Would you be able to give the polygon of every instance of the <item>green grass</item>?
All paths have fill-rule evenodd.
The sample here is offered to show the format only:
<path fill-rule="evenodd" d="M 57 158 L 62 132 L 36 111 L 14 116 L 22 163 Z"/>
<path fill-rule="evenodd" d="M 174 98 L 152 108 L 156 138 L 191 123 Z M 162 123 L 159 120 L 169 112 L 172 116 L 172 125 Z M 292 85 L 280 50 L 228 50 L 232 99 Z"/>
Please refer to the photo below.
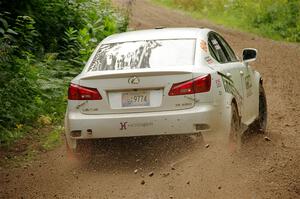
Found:
<path fill-rule="evenodd" d="M 271 3 L 267 0 L 262 0 L 258 2 L 247 0 L 242 1 L 238 0 L 233 1 L 221 0 L 151 0 L 156 4 L 182 11 L 186 14 L 198 19 L 205 19 L 213 22 L 217 24 L 247 32 L 253 33 L 258 35 L 276 40 L 283 40 L 291 42 L 300 42 L 300 1 L 292 1 L 286 2 L 285 0 L 281 0 Z M 230 2 L 235 2 L 231 4 Z"/>
<path fill-rule="evenodd" d="M 61 135 L 63 131 L 63 127 L 59 126 L 58 126 L 48 134 L 42 141 L 42 147 L 46 150 L 51 150 L 62 144 L 62 140 Z"/>
<path fill-rule="evenodd" d="M 187 9 L 180 5 L 173 3 L 173 0 L 152 0 L 155 4 L 181 11 L 190 16 L 197 19 L 205 19 L 213 22 L 217 24 L 224 25 L 224 26 L 239 29 L 241 29 L 245 31 L 249 31 L 250 29 L 250 27 L 245 24 L 240 20 L 236 20 L 236 18 L 234 16 L 222 14 L 221 16 L 220 14 L 216 15 L 211 13 L 207 13 L 205 14 L 196 10 L 188 9 Z"/>
<path fill-rule="evenodd" d="M 29 165 L 41 154 L 55 149 L 63 144 L 62 134 L 64 129 L 61 125 L 56 124 L 52 124 L 46 125 L 44 124 L 38 128 L 31 128 L 22 126 L 24 128 L 19 139 L 14 139 L 14 142 L 11 142 L 7 145 L 2 145 L 0 149 L 1 150 L 0 167 L 9 168 L 16 167 L 20 167 L 24 166 Z M 27 131 L 24 130 L 27 128 Z"/>

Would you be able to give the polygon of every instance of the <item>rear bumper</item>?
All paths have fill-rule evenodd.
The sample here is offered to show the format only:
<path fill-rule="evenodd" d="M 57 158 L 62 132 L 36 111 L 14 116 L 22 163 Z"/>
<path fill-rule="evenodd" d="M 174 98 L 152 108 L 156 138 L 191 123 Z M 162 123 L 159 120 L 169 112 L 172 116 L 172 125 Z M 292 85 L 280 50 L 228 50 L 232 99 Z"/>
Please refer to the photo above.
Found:
<path fill-rule="evenodd" d="M 113 114 L 97 115 L 86 115 L 79 112 L 67 112 L 65 120 L 66 137 L 73 139 L 87 139 L 123 137 L 155 135 L 174 134 L 185 134 L 198 133 L 198 132 L 214 130 L 216 125 L 218 124 L 218 117 L 215 105 L 206 105 L 196 106 L 190 109 L 171 111 L 152 112 L 140 113 Z M 77 132 L 76 136 L 74 136 L 74 132 Z"/>

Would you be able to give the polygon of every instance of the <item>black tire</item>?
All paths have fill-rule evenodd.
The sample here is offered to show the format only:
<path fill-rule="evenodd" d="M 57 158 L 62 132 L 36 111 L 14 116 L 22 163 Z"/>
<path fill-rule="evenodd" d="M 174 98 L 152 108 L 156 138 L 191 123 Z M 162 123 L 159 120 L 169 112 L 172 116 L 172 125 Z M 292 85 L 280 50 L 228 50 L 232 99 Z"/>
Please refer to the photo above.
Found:
<path fill-rule="evenodd" d="M 235 103 L 232 103 L 231 108 L 231 119 L 229 137 L 229 146 L 231 151 L 235 151 L 241 147 L 242 140 L 241 129 L 241 124 L 239 115 L 238 110 L 238 109 Z"/>
<path fill-rule="evenodd" d="M 254 122 L 250 128 L 252 132 L 265 133 L 267 128 L 267 102 L 265 92 L 263 87 L 260 83 L 259 90 L 259 115 L 258 117 Z"/>

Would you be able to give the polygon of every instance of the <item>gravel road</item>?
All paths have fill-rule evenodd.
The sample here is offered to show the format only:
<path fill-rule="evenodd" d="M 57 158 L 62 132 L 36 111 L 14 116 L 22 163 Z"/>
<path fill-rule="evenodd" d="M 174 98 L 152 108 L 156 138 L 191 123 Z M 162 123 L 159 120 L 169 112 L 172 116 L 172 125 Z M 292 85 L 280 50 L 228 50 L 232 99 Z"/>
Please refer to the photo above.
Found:
<path fill-rule="evenodd" d="M 239 54 L 246 47 L 257 48 L 259 53 L 258 60 L 252 65 L 262 73 L 268 101 L 269 113 L 268 136 L 271 141 L 266 141 L 263 135 L 255 134 L 247 136 L 240 152 L 236 153 L 230 153 L 213 139 L 205 142 L 198 137 L 178 136 L 133 138 L 106 140 L 98 143 L 95 157 L 88 163 L 80 163 L 66 157 L 66 148 L 62 146 L 50 152 L 42 154 L 32 164 L 20 168 L 0 169 L 0 198 L 117 198 L 140 198 L 144 199 L 167 198 L 191 199 L 208 198 L 241 198 L 245 199 L 272 198 L 300 198 L 300 79 L 300 45 L 274 41 L 223 27 L 204 20 L 196 20 L 182 13 L 157 6 L 145 0 L 136 0 L 131 9 L 132 13 L 130 24 L 130 29 L 138 29 L 151 28 L 159 26 L 174 27 L 207 27 L 215 29 L 222 34 Z M 126 0 L 115 0 L 116 5 L 127 6 Z M 208 143 L 210 147 L 204 147 Z"/>

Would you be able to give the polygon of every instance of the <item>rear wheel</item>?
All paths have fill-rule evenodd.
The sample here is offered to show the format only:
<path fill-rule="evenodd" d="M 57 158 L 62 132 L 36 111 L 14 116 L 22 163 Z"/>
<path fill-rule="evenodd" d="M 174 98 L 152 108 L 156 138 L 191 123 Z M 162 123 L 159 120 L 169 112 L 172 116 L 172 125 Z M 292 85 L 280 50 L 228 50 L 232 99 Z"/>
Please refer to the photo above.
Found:
<path fill-rule="evenodd" d="M 251 128 L 250 126 L 251 131 L 255 132 L 264 133 L 266 132 L 267 122 L 267 104 L 265 92 L 263 87 L 260 83 L 259 92 L 259 115 L 257 119 L 252 125 Z"/>
<path fill-rule="evenodd" d="M 241 131 L 240 118 L 239 116 L 237 107 L 235 103 L 232 103 L 231 108 L 231 120 L 229 136 L 229 146 L 231 151 L 235 151 L 241 147 L 241 138 L 242 140 Z"/>

